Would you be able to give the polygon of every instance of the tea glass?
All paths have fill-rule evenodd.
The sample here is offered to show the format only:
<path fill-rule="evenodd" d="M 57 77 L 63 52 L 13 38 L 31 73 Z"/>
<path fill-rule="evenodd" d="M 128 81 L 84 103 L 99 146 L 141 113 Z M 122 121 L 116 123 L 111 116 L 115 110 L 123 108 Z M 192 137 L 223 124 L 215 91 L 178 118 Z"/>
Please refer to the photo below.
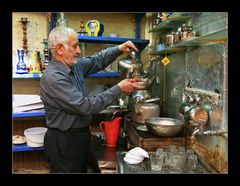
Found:
<path fill-rule="evenodd" d="M 158 156 L 155 154 L 151 154 L 150 157 L 150 166 L 152 171 L 161 171 L 163 164 L 163 155 L 158 155 Z"/>
<path fill-rule="evenodd" d="M 189 155 L 187 161 L 187 166 L 190 170 L 194 170 L 193 171 L 197 169 L 198 165 L 198 160 L 197 155 L 191 154 L 193 155 Z"/>

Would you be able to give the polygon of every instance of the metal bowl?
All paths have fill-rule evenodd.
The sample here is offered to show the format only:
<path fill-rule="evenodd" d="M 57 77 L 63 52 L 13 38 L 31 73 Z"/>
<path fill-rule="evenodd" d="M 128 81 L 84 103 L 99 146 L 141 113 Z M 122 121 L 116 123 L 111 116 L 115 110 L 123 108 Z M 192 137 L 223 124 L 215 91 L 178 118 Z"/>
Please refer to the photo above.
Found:
<path fill-rule="evenodd" d="M 176 119 L 172 118 L 156 117 L 150 117 L 146 119 L 145 120 L 145 124 L 149 131 L 154 134 L 160 136 L 169 137 L 174 136 L 182 132 L 184 127 L 184 125 L 183 121 Z"/>

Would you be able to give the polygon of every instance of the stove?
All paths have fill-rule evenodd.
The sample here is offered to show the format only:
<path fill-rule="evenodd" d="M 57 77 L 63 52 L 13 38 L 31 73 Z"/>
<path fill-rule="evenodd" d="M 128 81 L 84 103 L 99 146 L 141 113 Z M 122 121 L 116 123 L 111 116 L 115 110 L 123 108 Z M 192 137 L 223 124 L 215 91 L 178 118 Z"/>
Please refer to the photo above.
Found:
<path fill-rule="evenodd" d="M 184 146 L 185 146 L 185 139 L 184 132 L 176 136 L 172 137 L 161 137 L 153 134 L 148 131 L 141 131 L 135 128 L 140 125 L 130 120 L 126 120 L 126 124 L 125 128 L 127 136 L 128 146 L 129 147 L 134 146 L 138 146 L 148 151 L 154 151 L 158 148 L 162 148 L 165 149 L 169 147 L 169 145 Z"/>

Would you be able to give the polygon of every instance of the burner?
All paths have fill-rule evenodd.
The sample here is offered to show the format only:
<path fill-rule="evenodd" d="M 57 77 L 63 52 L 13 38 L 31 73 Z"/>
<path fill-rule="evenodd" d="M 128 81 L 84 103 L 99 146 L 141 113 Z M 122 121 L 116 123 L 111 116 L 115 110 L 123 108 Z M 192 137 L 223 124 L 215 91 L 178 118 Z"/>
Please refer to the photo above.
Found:
<path fill-rule="evenodd" d="M 185 146 L 185 138 L 183 134 L 180 134 L 176 136 L 172 137 L 161 137 L 151 133 L 148 131 L 142 131 L 135 128 L 139 126 L 141 126 L 140 125 L 128 120 L 126 122 L 126 132 L 128 136 L 129 143 L 130 143 L 135 146 L 138 146 L 148 151 L 154 151 L 158 148 L 162 148 L 166 149 L 169 145 L 184 146 Z"/>

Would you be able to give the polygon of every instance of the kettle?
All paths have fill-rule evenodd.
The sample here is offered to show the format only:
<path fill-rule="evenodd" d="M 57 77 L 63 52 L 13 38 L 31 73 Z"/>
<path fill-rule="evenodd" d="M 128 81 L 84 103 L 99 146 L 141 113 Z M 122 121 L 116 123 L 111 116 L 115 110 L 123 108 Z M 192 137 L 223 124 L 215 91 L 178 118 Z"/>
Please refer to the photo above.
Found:
<path fill-rule="evenodd" d="M 191 126 L 198 127 L 198 126 L 202 126 L 206 125 L 206 124 L 208 120 L 208 114 L 207 110 L 203 107 L 196 105 L 194 105 L 186 103 L 182 103 L 179 108 L 178 113 L 181 118 L 185 121 L 185 123 Z"/>
<path fill-rule="evenodd" d="M 160 108 L 158 104 L 152 103 L 145 103 L 141 104 L 137 103 L 134 106 L 134 107 L 132 115 L 132 120 L 137 123 L 140 124 L 145 124 L 145 119 L 149 118 L 150 117 L 159 117 L 160 113 Z"/>
<path fill-rule="evenodd" d="M 160 113 L 160 108 L 158 104 L 152 103 L 155 102 L 160 101 L 160 98 L 144 99 L 140 97 L 136 97 L 138 98 L 136 103 L 134 105 L 132 116 L 132 120 L 137 123 L 141 124 L 145 124 L 145 119 L 149 118 L 150 117 L 159 117 Z"/>
<path fill-rule="evenodd" d="M 118 63 L 118 71 L 121 76 L 125 78 L 131 78 L 132 76 L 132 74 L 136 66 L 136 64 L 132 64 L 131 59 L 127 58 L 125 58 L 121 59 Z"/>
<path fill-rule="evenodd" d="M 127 57 L 122 59 L 118 61 L 118 71 L 121 76 L 125 78 L 133 78 L 135 70 L 137 69 L 138 74 L 140 72 L 142 68 L 142 64 L 136 56 L 135 52 L 132 51 L 132 53 L 131 51 Z"/>

